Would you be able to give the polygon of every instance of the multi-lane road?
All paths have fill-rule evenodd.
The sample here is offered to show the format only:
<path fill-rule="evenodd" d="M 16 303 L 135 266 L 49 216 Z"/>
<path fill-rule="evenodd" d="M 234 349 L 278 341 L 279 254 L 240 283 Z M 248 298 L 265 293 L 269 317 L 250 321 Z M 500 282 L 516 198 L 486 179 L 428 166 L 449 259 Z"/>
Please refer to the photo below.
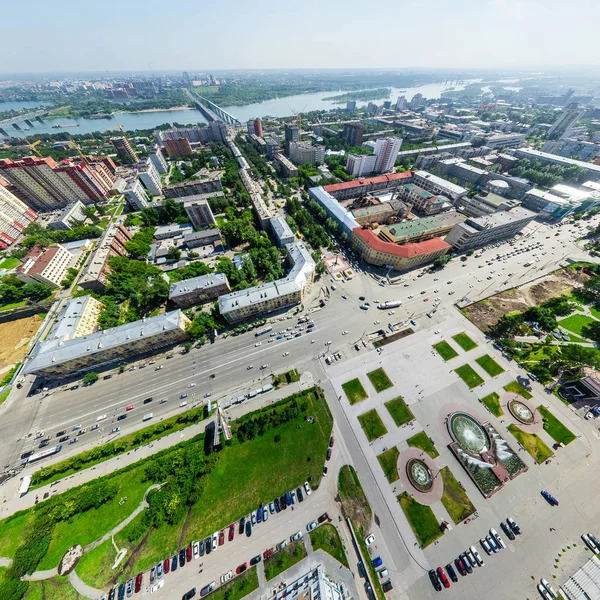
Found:
<path fill-rule="evenodd" d="M 16 391 L 4 410 L 0 431 L 0 466 L 11 468 L 18 464 L 22 453 L 37 448 L 36 431 L 52 436 L 52 444 L 58 431 L 74 436 L 71 430 L 74 424 L 89 429 L 100 415 L 107 414 L 99 429 L 81 436 L 75 445 L 63 444 L 62 455 L 76 452 L 99 440 L 105 441 L 128 405 L 135 404 L 125 420 L 118 422 L 122 433 L 142 427 L 142 415 L 152 411 L 155 420 L 186 410 L 204 400 L 204 395 L 209 392 L 213 400 L 232 397 L 257 388 L 270 381 L 270 375 L 294 367 L 312 371 L 315 381 L 324 378 L 322 357 L 332 351 L 354 352 L 353 345 L 376 330 L 424 318 L 438 297 L 442 306 L 447 306 L 467 295 L 472 301 L 529 281 L 555 269 L 567 259 L 587 258 L 585 253 L 571 241 L 583 234 L 572 226 L 553 228 L 533 222 L 512 247 L 505 243 L 500 247 L 486 249 L 480 258 L 471 257 L 465 262 L 454 260 L 439 272 L 414 271 L 382 287 L 378 274 L 359 273 L 353 280 L 333 285 L 328 277 L 313 286 L 313 294 L 321 286 L 328 286 L 329 298 L 325 307 L 309 314 L 316 325 L 313 331 L 289 340 L 276 340 L 270 343 L 268 333 L 257 339 L 253 332 L 217 340 L 211 344 L 183 355 L 176 351 L 170 360 L 164 353 L 153 358 L 135 362 L 136 369 L 119 374 L 116 370 L 102 373 L 99 381 L 91 386 L 71 390 L 73 383 L 58 385 L 48 392 L 26 397 L 29 385 Z M 297 323 L 297 316 L 273 318 L 273 332 L 279 332 Z M 377 301 L 402 300 L 402 306 L 394 309 L 394 315 L 376 308 Z M 485 263 L 500 253 L 531 247 L 534 249 L 495 262 L 491 267 Z M 360 296 L 365 296 L 372 306 L 368 311 L 360 309 Z M 152 403 L 144 405 L 143 400 L 153 397 Z M 107 374 L 113 375 L 109 380 L 102 379 Z M 488 279 L 491 270 L 496 272 Z"/>

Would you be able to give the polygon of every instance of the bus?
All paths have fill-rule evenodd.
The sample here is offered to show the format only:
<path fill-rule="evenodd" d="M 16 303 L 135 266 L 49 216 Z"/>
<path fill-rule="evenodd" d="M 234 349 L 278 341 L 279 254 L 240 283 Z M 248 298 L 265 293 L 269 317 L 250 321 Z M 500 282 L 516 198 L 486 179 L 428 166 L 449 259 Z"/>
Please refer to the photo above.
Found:
<path fill-rule="evenodd" d="M 34 454 L 29 457 L 27 462 L 30 463 L 46 458 L 55 454 L 62 450 L 62 445 L 59 445 L 45 449 L 40 452 Z"/>
<path fill-rule="evenodd" d="M 259 330 L 255 333 L 256 338 L 257 337 L 263 335 L 273 330 L 271 326 L 269 326 Z"/>

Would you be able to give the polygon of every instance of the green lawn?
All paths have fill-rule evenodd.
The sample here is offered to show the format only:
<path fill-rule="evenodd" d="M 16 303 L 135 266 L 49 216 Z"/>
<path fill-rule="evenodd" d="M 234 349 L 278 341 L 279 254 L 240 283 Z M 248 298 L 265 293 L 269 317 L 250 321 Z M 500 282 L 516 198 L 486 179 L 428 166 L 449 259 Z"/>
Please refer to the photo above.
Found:
<path fill-rule="evenodd" d="M 566 445 L 576 439 L 576 436 L 544 406 L 540 405 L 537 409 L 542 416 L 544 429 L 555 441 Z"/>
<path fill-rule="evenodd" d="M 485 382 L 481 377 L 468 363 L 454 370 L 457 374 L 466 384 L 469 388 L 473 388 L 480 385 Z"/>
<path fill-rule="evenodd" d="M 421 431 L 407 440 L 407 444 L 411 447 L 415 447 L 420 449 L 426 452 L 430 457 L 434 459 L 438 457 L 439 453 L 425 432 Z"/>
<path fill-rule="evenodd" d="M 588 308 L 590 312 L 596 319 L 600 320 L 600 311 L 598 310 L 593 306 L 592 306 Z"/>
<path fill-rule="evenodd" d="M 372 510 L 368 502 L 355 469 L 349 465 L 345 465 L 339 470 L 338 481 L 338 492 L 344 509 L 344 513 L 351 518 L 360 535 L 366 534 L 366 530 L 370 526 L 372 515 Z"/>
<path fill-rule="evenodd" d="M 399 479 L 397 464 L 398 458 L 400 454 L 396 446 L 394 446 L 377 456 L 378 460 L 387 479 L 391 483 Z"/>
<path fill-rule="evenodd" d="M 421 505 L 405 491 L 397 497 L 401 507 L 414 533 L 421 548 L 428 546 L 442 535 L 440 524 L 429 506 Z"/>
<path fill-rule="evenodd" d="M 505 371 L 493 358 L 486 354 L 481 357 L 476 359 L 477 364 L 481 367 L 492 377 L 499 375 Z"/>
<path fill-rule="evenodd" d="M 9 395 L 12 388 L 10 385 L 5 391 L 0 394 L 0 405 L 6 400 Z"/>
<path fill-rule="evenodd" d="M 276 388 L 282 385 L 286 385 L 300 380 L 300 375 L 296 369 L 292 369 L 292 370 L 273 376 L 272 383 Z"/>
<path fill-rule="evenodd" d="M 7 310 L 20 307 L 25 306 L 26 302 L 27 301 L 19 301 L 21 302 L 9 303 L 1 305 L 0 306 L 0 311 Z"/>
<path fill-rule="evenodd" d="M 383 368 L 379 368 L 366 374 L 375 389 L 378 393 L 387 389 L 391 388 L 393 384 L 387 375 Z"/>
<path fill-rule="evenodd" d="M 264 566 L 265 576 L 267 581 L 271 580 L 303 559 L 307 556 L 306 549 L 302 540 L 291 543 L 281 551 L 276 553 L 268 559 L 264 561 Z"/>
<path fill-rule="evenodd" d="M 387 433 L 387 429 L 379 416 L 376 409 L 373 409 L 357 417 L 369 441 L 373 441 Z"/>
<path fill-rule="evenodd" d="M 0 269 L 4 269 L 8 270 L 12 269 L 16 267 L 20 264 L 20 260 L 16 258 L 9 257 L 7 258 L 6 258 L 0 262 Z"/>
<path fill-rule="evenodd" d="M 335 526 L 328 523 L 324 523 L 314 530 L 310 532 L 310 538 L 312 546 L 314 550 L 321 549 L 333 556 L 336 560 L 348 568 L 347 558 L 338 532 Z"/>
<path fill-rule="evenodd" d="M 442 341 L 432 346 L 440 355 L 444 361 L 447 361 L 458 356 L 458 353 L 451 347 L 449 343 L 445 341 Z"/>
<path fill-rule="evenodd" d="M 477 344 L 464 332 L 462 332 L 451 337 L 464 351 L 469 351 L 477 347 Z"/>
<path fill-rule="evenodd" d="M 258 576 L 256 567 L 252 567 L 247 571 L 238 576 L 235 576 L 231 581 L 220 587 L 205 598 L 212 600 L 239 600 L 259 588 Z"/>
<path fill-rule="evenodd" d="M 366 399 L 368 396 L 361 383 L 359 379 L 356 378 L 343 384 L 342 387 L 351 405 L 361 401 Z"/>
<path fill-rule="evenodd" d="M 503 389 L 508 392 L 515 393 L 522 396 L 526 399 L 530 399 L 533 397 L 532 394 L 516 381 L 514 381 L 506 385 L 505 385 Z"/>
<path fill-rule="evenodd" d="M 458 524 L 471 515 L 475 511 L 475 507 L 464 490 L 460 486 L 458 481 L 447 466 L 441 469 L 440 471 L 444 484 L 444 490 L 442 498 L 442 503 L 446 509 L 455 524 Z"/>
<path fill-rule="evenodd" d="M 0 522 L 0 556 L 10 557 L 14 557 L 14 553 L 21 541 L 21 536 L 29 519 L 30 515 L 29 511 L 21 511 Z"/>
<path fill-rule="evenodd" d="M 414 415 L 401 396 L 399 396 L 384 404 L 386 408 L 392 417 L 396 425 L 399 427 L 413 420 L 414 420 Z"/>
<path fill-rule="evenodd" d="M 562 320 L 558 321 L 558 325 L 580 336 L 582 335 L 582 331 L 583 327 L 591 323 L 595 323 L 595 319 L 585 315 L 575 314 L 569 316 Z"/>
<path fill-rule="evenodd" d="M 499 417 L 504 414 L 499 401 L 499 393 L 494 392 L 481 399 L 481 402 L 491 411 L 494 416 Z"/>
<path fill-rule="evenodd" d="M 507 427 L 508 429 L 517 440 L 527 451 L 534 459 L 538 463 L 542 463 L 549 458 L 553 456 L 552 450 L 535 434 L 526 433 L 513 424 L 512 424 Z"/>
<path fill-rule="evenodd" d="M 29 582 L 29 586 L 26 595 L 22 598 L 25 600 L 82 600 L 86 597 L 80 595 L 71 585 L 67 578 L 57 577 L 41 581 Z"/>

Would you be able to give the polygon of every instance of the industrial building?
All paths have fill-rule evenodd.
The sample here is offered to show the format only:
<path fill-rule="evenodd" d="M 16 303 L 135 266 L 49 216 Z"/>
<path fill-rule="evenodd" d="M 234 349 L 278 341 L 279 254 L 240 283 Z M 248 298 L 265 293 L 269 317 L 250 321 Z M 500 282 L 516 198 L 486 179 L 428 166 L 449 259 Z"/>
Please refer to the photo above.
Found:
<path fill-rule="evenodd" d="M 31 359 L 24 368 L 24 373 L 47 377 L 58 378 L 72 375 L 93 369 L 119 363 L 131 357 L 183 342 L 189 338 L 186 329 L 190 322 L 180 309 L 91 334 L 86 336 L 72 339 L 56 344 L 55 340 L 39 342 L 33 350 Z"/>

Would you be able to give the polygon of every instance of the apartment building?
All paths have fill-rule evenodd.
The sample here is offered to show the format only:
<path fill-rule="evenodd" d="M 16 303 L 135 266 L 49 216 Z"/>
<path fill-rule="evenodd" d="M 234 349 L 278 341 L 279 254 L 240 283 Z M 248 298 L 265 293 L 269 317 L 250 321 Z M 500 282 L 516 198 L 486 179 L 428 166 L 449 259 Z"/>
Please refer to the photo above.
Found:
<path fill-rule="evenodd" d="M 316 144 L 312 145 L 306 142 L 290 142 L 288 152 L 291 162 L 297 165 L 308 164 L 316 165 L 324 163 L 325 150 L 324 146 Z"/>
<path fill-rule="evenodd" d="M 102 238 L 96 247 L 92 256 L 78 281 L 78 285 L 82 288 L 102 292 L 108 283 L 107 277 L 110 272 L 110 268 L 108 264 L 109 259 L 114 256 L 125 256 L 127 252 L 125 245 L 132 237 L 128 229 L 120 223 L 111 222 L 107 227 Z"/>
<path fill-rule="evenodd" d="M 50 285 L 56 287 L 60 287 L 65 277 L 73 256 L 64 246 L 58 244 L 45 249 L 39 245 L 35 245 L 24 258 L 22 263 L 15 271 L 15 275 L 22 281 L 26 283 L 38 282 Z"/>
<path fill-rule="evenodd" d="M 413 182 L 413 173 L 409 171 L 408 172 L 396 173 L 334 184 L 323 186 L 321 189 L 337 200 L 344 200 L 357 198 L 376 191 L 385 190 L 392 190 L 405 183 Z M 319 188 L 310 188 L 314 190 Z"/>
<path fill-rule="evenodd" d="M 184 234 L 183 239 L 184 244 L 189 248 L 201 247 L 211 245 L 215 246 L 215 250 L 222 248 L 222 237 L 219 228 L 213 228 L 195 232 L 191 232 Z"/>
<path fill-rule="evenodd" d="M 87 217 L 84 211 L 85 205 L 79 201 L 75 201 L 65 207 L 65 209 L 51 221 L 48 223 L 47 228 L 53 230 L 69 230 L 73 228 L 73 226 L 78 225 L 83 223 Z"/>
<path fill-rule="evenodd" d="M 279 246 L 283 247 L 295 241 L 295 236 L 284 217 L 279 215 L 272 218 L 270 221 L 271 228 Z"/>
<path fill-rule="evenodd" d="M 174 198 L 209 193 L 222 190 L 221 178 L 223 174 L 222 170 L 206 177 L 185 181 L 176 184 L 172 184 L 164 187 L 163 191 L 165 198 Z"/>
<path fill-rule="evenodd" d="M 182 197 L 184 209 L 194 228 L 199 229 L 207 225 L 213 225 L 217 223 L 208 201 L 199 195 L 192 195 L 190 196 Z"/>
<path fill-rule="evenodd" d="M 267 229 L 269 220 L 274 216 L 272 211 L 265 201 L 262 194 L 262 190 L 256 185 L 251 176 L 248 169 L 240 169 L 239 174 L 243 184 L 249 194 L 254 212 L 260 224 L 262 229 Z"/>
<path fill-rule="evenodd" d="M 37 213 L 0 183 L 0 249 L 4 249 L 14 243 L 24 228 L 37 219 Z"/>
<path fill-rule="evenodd" d="M 149 157 L 139 162 L 136 167 L 137 174 L 147 191 L 153 196 L 159 196 L 162 192 L 162 185 L 159 173 L 150 159 Z"/>
<path fill-rule="evenodd" d="M 47 341 L 54 341 L 56 345 L 68 340 L 93 334 L 98 330 L 98 318 L 103 308 L 102 303 L 94 298 L 90 294 L 67 300 L 61 309 L 49 333 L 45 339 Z"/>
<path fill-rule="evenodd" d="M 24 373 L 53 378 L 59 378 L 87 371 L 96 368 L 119 363 L 139 354 L 151 352 L 186 341 L 189 337 L 186 330 L 190 322 L 180 309 L 148 318 L 56 344 L 55 340 L 40 342 L 35 346 L 31 359 L 24 368 Z"/>
<path fill-rule="evenodd" d="M 413 179 L 412 183 L 414 183 L 423 189 L 437 195 L 445 196 L 449 198 L 454 202 L 466 195 L 468 190 L 458 185 L 452 183 L 440 177 L 438 177 L 426 171 L 416 171 L 413 175 Z"/>
<path fill-rule="evenodd" d="M 138 155 L 127 138 L 123 136 L 115 137 L 110 139 L 110 141 L 117 151 L 118 154 L 122 161 L 127 164 L 133 164 L 139 162 L 139 157 Z"/>
<path fill-rule="evenodd" d="M 155 144 L 153 147 L 148 150 L 150 160 L 159 174 L 166 174 L 168 171 L 168 166 L 165 159 L 161 149 L 159 145 Z"/>
<path fill-rule="evenodd" d="M 298 177 L 299 172 L 296 166 L 287 158 L 282 154 L 277 152 L 274 154 L 274 158 L 280 167 L 284 178 Z"/>
<path fill-rule="evenodd" d="M 536 217 L 535 213 L 519 206 L 511 209 L 480 217 L 469 218 L 463 223 L 458 223 L 444 239 L 455 248 L 460 251 L 485 245 L 501 239 L 512 237 L 523 229 Z"/>
<path fill-rule="evenodd" d="M 213 273 L 184 280 L 171 284 L 169 295 L 169 300 L 180 308 L 187 308 L 199 304 L 203 304 L 231 291 L 227 277 L 221 273 Z"/>
<path fill-rule="evenodd" d="M 415 184 L 410 183 L 398 187 L 397 199 L 398 198 L 408 204 L 412 205 L 412 209 L 428 216 L 434 215 L 447 210 L 451 209 L 451 203 L 448 198 L 440 195 L 435 195 L 423 189 Z"/>
<path fill-rule="evenodd" d="M 347 173 L 355 177 L 363 177 L 369 175 L 374 171 L 377 158 L 376 154 L 368 155 L 357 155 L 349 154 L 347 160 L 345 168 Z"/>
<path fill-rule="evenodd" d="M 393 168 L 402 144 L 402 139 L 393 137 L 389 138 L 381 139 L 376 140 L 374 151 L 376 158 L 374 169 L 375 173 L 385 173 L 392 170 Z"/>
<path fill-rule="evenodd" d="M 313 280 L 314 272 L 316 266 L 309 251 L 303 243 L 297 241 L 286 245 L 287 258 L 291 268 L 287 276 L 281 279 L 243 290 L 220 296 L 219 301 L 219 311 L 228 322 L 232 323 L 248 319 L 260 314 L 266 314 L 300 303 Z"/>
<path fill-rule="evenodd" d="M 362 143 L 365 130 L 364 126 L 357 124 L 344 124 L 342 135 L 347 144 L 354 146 L 360 146 Z"/>
<path fill-rule="evenodd" d="M 526 139 L 526 135 L 517 133 L 509 133 L 507 134 L 494 134 L 487 138 L 485 145 L 492 149 L 517 147 Z"/>
<path fill-rule="evenodd" d="M 169 157 L 183 157 L 192 155 L 193 150 L 189 141 L 186 137 L 182 136 L 178 137 L 168 138 L 163 140 L 164 149 Z"/>
<path fill-rule="evenodd" d="M 147 194 L 144 187 L 136 175 L 132 174 L 127 177 L 125 187 L 123 192 L 127 201 L 134 210 L 141 210 L 147 207 L 150 201 L 150 199 Z"/>

